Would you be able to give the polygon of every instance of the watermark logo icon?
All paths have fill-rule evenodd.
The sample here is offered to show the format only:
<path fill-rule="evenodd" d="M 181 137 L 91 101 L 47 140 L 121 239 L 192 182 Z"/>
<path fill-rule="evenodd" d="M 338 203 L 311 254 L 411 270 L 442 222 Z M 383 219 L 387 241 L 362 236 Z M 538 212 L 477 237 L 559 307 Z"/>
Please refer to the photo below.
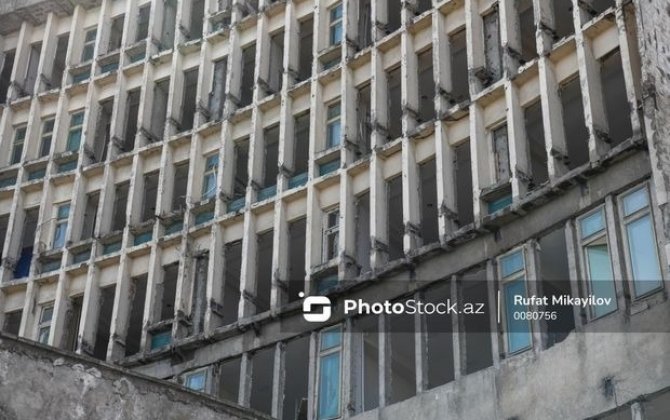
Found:
<path fill-rule="evenodd" d="M 303 305 L 303 316 L 306 321 L 315 323 L 318 322 L 324 322 L 330 319 L 331 315 L 331 302 L 329 298 L 325 296 L 310 296 L 305 298 L 304 292 L 300 292 L 298 297 L 304 298 Z"/>

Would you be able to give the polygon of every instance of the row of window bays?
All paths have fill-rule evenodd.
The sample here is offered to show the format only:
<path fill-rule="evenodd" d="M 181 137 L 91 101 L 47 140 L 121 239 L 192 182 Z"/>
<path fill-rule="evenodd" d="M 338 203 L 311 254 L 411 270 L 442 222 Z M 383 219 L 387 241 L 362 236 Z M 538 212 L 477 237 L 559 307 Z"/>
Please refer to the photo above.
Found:
<path fill-rule="evenodd" d="M 414 298 L 436 303 L 452 298 L 462 302 L 488 302 L 490 309 L 499 289 L 502 323 L 491 333 L 491 325 L 496 325 L 496 311 L 491 310 L 487 316 L 445 320 L 439 316 L 427 316 L 418 324 L 412 315 L 390 316 L 382 325 L 376 317 L 355 318 L 337 326 L 205 366 L 190 366 L 176 378 L 190 388 L 219 396 L 283 418 L 300 418 L 306 407 L 308 375 L 314 375 L 315 418 L 337 418 L 348 404 L 343 399 L 352 398 L 351 410 L 357 413 L 401 401 L 421 392 L 493 365 L 493 358 L 508 357 L 534 348 L 541 350 L 562 342 L 573 329 L 618 312 L 626 312 L 641 301 L 651 306 L 662 293 L 666 263 L 659 251 L 654 209 L 647 181 L 613 196 L 554 229 L 477 266 L 394 301 Z M 59 302 L 57 282 L 45 281 L 35 282 L 25 290 L 5 290 L 3 330 L 54 345 L 88 353 L 102 359 L 129 356 L 144 349 L 159 350 L 177 339 L 204 331 L 209 310 L 224 324 L 236 322 L 241 298 L 239 270 L 242 258 L 241 242 L 226 243 L 219 273 L 214 271 L 207 251 L 196 252 L 195 256 L 169 263 L 180 255 L 172 250 L 153 262 L 145 255 L 130 264 L 128 279 L 117 280 L 121 266 L 103 268 L 87 302 L 83 295 L 87 273 L 70 273 L 67 298 Z M 612 297 L 612 304 L 582 309 L 551 304 L 542 310 L 558 312 L 558 318 L 543 321 L 519 319 L 512 314 L 528 312 L 532 306 L 515 303 L 512 296 L 554 296 L 563 295 Z M 210 274 L 224 277 L 217 286 L 222 292 L 208 310 L 207 282 Z M 258 238 L 258 266 L 271 258 L 265 238 Z M 417 347 L 426 367 L 420 383 L 417 379 Z M 380 362 L 387 365 L 385 382 L 391 384 L 380 391 Z M 289 372 L 281 383 L 272 380 L 277 372 Z M 257 278 L 257 288 L 269 287 L 269 279 Z M 272 369 L 278 359 L 279 354 L 285 369 Z M 151 263 L 156 271 L 139 274 Z M 273 392 L 281 392 L 284 398 L 272 399 Z M 415 334 L 415 325 L 422 325 L 420 334 Z M 183 274 L 192 281 L 178 281 Z M 421 347 L 414 344 L 421 337 Z M 347 365 L 352 372 L 343 373 Z"/>

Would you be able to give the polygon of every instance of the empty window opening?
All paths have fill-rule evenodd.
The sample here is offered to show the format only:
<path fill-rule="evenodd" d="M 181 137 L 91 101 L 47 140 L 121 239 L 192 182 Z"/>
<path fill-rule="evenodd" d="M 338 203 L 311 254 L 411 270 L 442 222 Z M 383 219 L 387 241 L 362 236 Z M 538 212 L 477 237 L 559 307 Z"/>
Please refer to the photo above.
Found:
<path fill-rule="evenodd" d="M 93 59 L 95 48 L 95 44 L 97 36 L 97 28 L 92 28 L 86 30 L 84 34 L 84 41 L 81 58 L 81 63 L 87 62 Z"/>
<path fill-rule="evenodd" d="M 628 101 L 620 51 L 618 49 L 600 60 L 600 74 L 602 86 L 603 96 L 609 128 L 608 133 L 613 145 L 618 144 L 632 136 L 632 128 L 630 114 L 630 105 Z"/>
<path fill-rule="evenodd" d="M 483 314 L 475 315 L 463 316 L 462 323 L 465 334 L 465 370 L 466 374 L 472 373 L 490 366 L 493 364 L 489 312 L 485 310 Z M 488 289 L 485 270 L 481 270 L 468 273 L 463 276 L 460 283 L 462 296 L 462 302 L 477 302 L 484 303 L 488 302 Z"/>
<path fill-rule="evenodd" d="M 9 85 L 10 85 L 12 72 L 15 59 L 15 50 L 11 50 L 4 53 L 4 58 L 2 62 L 2 71 L 0 74 L 0 103 L 6 103 L 7 96 Z"/>
<path fill-rule="evenodd" d="M 148 221 L 155 216 L 156 210 L 156 203 L 158 191 L 159 172 L 157 171 L 144 175 L 144 192 L 143 197 L 142 218 L 142 222 Z"/>
<path fill-rule="evenodd" d="M 223 400 L 237 403 L 239 399 L 239 389 L 241 365 L 241 358 L 238 357 L 221 362 L 219 369 L 219 375 L 220 379 L 218 391 L 218 397 Z"/>
<path fill-rule="evenodd" d="M 163 277 L 162 282 L 159 286 L 160 294 L 160 300 L 161 304 L 158 308 L 160 317 L 159 321 L 168 320 L 173 318 L 175 313 L 175 302 L 178 274 L 178 264 L 172 264 L 167 266 L 163 267 Z"/>
<path fill-rule="evenodd" d="M 183 211 L 186 207 L 186 198 L 189 167 L 189 161 L 188 161 L 174 165 L 174 179 L 172 195 L 172 203 L 171 205 L 172 211 Z"/>
<path fill-rule="evenodd" d="M 226 93 L 227 66 L 228 62 L 227 57 L 214 62 L 212 89 L 209 98 L 209 108 L 211 115 L 211 119 L 214 121 L 218 121 L 222 119 Z"/>
<path fill-rule="evenodd" d="M 268 83 L 271 93 L 277 93 L 282 89 L 283 79 L 283 67 L 284 45 L 284 32 L 282 31 L 271 36 L 270 43 L 270 54 L 268 62 Z"/>
<path fill-rule="evenodd" d="M 588 12 L 593 16 L 601 14 L 606 10 L 610 8 L 615 6 L 615 0 L 588 0 L 587 2 L 583 3 L 580 2 L 580 6 L 588 8 Z"/>
<path fill-rule="evenodd" d="M 152 107 L 151 126 L 151 134 L 161 141 L 163 139 L 167 115 L 167 111 L 170 82 L 170 78 L 154 83 L 154 95 Z"/>
<path fill-rule="evenodd" d="M 451 318 L 436 314 L 425 314 L 426 336 L 426 355 L 428 368 L 427 373 L 427 385 L 428 389 L 453 381 L 455 377 L 452 329 Z M 435 304 L 449 301 L 451 297 L 451 284 L 448 280 L 440 283 L 436 286 L 426 290 L 424 297 L 425 301 Z"/>
<path fill-rule="evenodd" d="M 312 50 L 313 46 L 313 30 L 314 22 L 312 16 L 310 18 L 300 22 L 299 32 L 300 32 L 298 75 L 298 81 L 302 81 L 311 77 L 312 71 L 312 62 L 313 54 Z"/>
<path fill-rule="evenodd" d="M 113 98 L 99 103 L 99 112 L 96 127 L 96 133 L 94 141 L 94 154 L 96 161 L 100 162 L 106 160 L 108 152 L 109 143 L 111 139 L 111 124 L 114 101 Z"/>
<path fill-rule="evenodd" d="M 357 89 L 357 124 L 358 156 L 367 156 L 371 150 L 371 137 L 372 133 L 371 112 L 371 87 L 370 83 L 366 83 L 365 85 Z"/>
<path fill-rule="evenodd" d="M 372 44 L 372 29 L 371 6 L 371 0 L 358 0 L 358 48 L 363 49 Z"/>
<path fill-rule="evenodd" d="M 83 296 L 77 296 L 69 299 L 68 307 L 66 313 L 64 345 L 64 349 L 75 352 L 77 348 L 78 336 L 83 305 Z"/>
<path fill-rule="evenodd" d="M 137 28 L 135 42 L 142 41 L 148 37 L 149 21 L 151 9 L 151 4 L 146 4 L 138 9 Z"/>
<path fill-rule="evenodd" d="M 403 203 L 402 176 L 396 176 L 387 182 L 387 209 L 388 213 L 387 218 L 388 250 L 390 260 L 394 260 L 404 256 L 403 245 L 404 230 L 403 213 Z"/>
<path fill-rule="evenodd" d="M 420 189 L 421 221 L 421 235 L 424 245 L 439 241 L 438 216 L 437 188 L 436 171 L 436 164 L 435 157 L 419 165 L 419 172 L 421 185 Z"/>
<path fill-rule="evenodd" d="M 129 298 L 130 304 L 130 311 L 125 341 L 125 355 L 128 356 L 138 353 L 140 349 L 143 327 L 144 311 L 146 298 L 147 280 L 147 273 L 139 276 L 132 278 L 130 284 L 130 294 Z"/>
<path fill-rule="evenodd" d="M 572 10 L 572 2 L 563 0 L 552 0 L 554 24 L 556 35 L 559 39 L 570 35 L 574 33 L 574 26 Z"/>
<path fill-rule="evenodd" d="M 402 9 L 401 0 L 387 0 L 386 3 L 387 18 L 386 31 L 387 35 L 399 29 L 401 25 L 401 21 Z"/>
<path fill-rule="evenodd" d="M 250 407 L 267 414 L 271 414 L 272 408 L 274 361 L 274 347 L 270 347 L 259 351 L 254 354 L 252 358 L 252 371 L 251 384 Z"/>
<path fill-rule="evenodd" d="M 125 15 L 122 14 L 112 18 L 111 24 L 110 33 L 108 44 L 108 51 L 109 53 L 117 51 L 121 48 L 122 44 L 123 29 L 125 21 Z"/>
<path fill-rule="evenodd" d="M 586 126 L 579 77 L 575 77 L 570 81 L 562 85 L 559 91 L 562 105 L 564 130 L 570 169 L 577 167 L 589 161 L 589 153 L 588 146 L 589 134 Z"/>
<path fill-rule="evenodd" d="M 279 137 L 279 125 L 264 129 L 264 138 L 265 146 L 263 187 L 267 188 L 276 185 L 277 181 L 278 169 Z"/>
<path fill-rule="evenodd" d="M 451 76 L 451 91 L 450 93 L 452 105 L 459 103 L 469 98 L 469 82 L 467 56 L 466 34 L 466 30 L 463 29 L 449 35 L 450 70 Z"/>
<path fill-rule="evenodd" d="M 389 316 L 389 331 L 390 361 L 390 382 L 390 389 L 387 395 L 389 404 L 392 404 L 413 397 L 416 393 L 416 372 L 415 349 L 415 333 L 414 316 L 407 314 Z"/>
<path fill-rule="evenodd" d="M 270 308 L 272 273 L 273 234 L 272 229 L 269 231 L 257 235 L 257 246 L 256 283 L 256 313 L 267 312 Z"/>
<path fill-rule="evenodd" d="M 120 184 L 116 185 L 112 219 L 112 223 L 111 230 L 114 231 L 122 230 L 126 226 L 127 205 L 129 186 L 129 182 L 125 182 Z"/>
<path fill-rule="evenodd" d="M 304 356 L 309 354 L 309 337 L 307 336 L 287 342 L 285 349 L 285 371 L 284 391 L 282 411 L 283 414 L 281 418 L 284 420 L 307 420 L 307 414 L 309 366 L 308 360 Z"/>
<path fill-rule="evenodd" d="M 498 11 L 496 10 L 488 14 L 483 17 L 484 38 L 485 58 L 486 68 L 488 71 L 488 79 L 486 84 L 489 84 L 498 80 L 502 77 L 502 56 L 500 34 L 500 24 Z"/>
<path fill-rule="evenodd" d="M 496 182 L 504 182 L 509 180 L 511 172 L 510 167 L 507 125 L 504 125 L 492 130 L 492 136 L 494 157 L 496 173 Z"/>
<path fill-rule="evenodd" d="M 177 7 L 176 0 L 165 0 L 163 7 L 163 13 L 161 30 L 160 47 L 161 50 L 167 50 L 172 48 L 175 40 L 176 22 Z"/>
<path fill-rule="evenodd" d="M 35 90 L 38 73 L 38 68 L 42 47 L 42 42 L 31 44 L 30 48 L 27 68 L 26 70 L 26 74 L 23 85 L 23 93 L 19 96 L 28 96 L 33 94 Z"/>
<path fill-rule="evenodd" d="M 205 315 L 207 307 L 207 280 L 209 260 L 209 255 L 205 254 L 196 258 L 195 264 L 193 284 L 191 308 L 191 313 L 192 333 L 197 334 L 202 333 L 204 330 Z"/>
<path fill-rule="evenodd" d="M 323 217 L 323 243 L 322 247 L 323 252 L 322 261 L 327 262 L 337 257 L 339 252 L 339 219 L 340 215 L 339 210 L 339 206 L 324 212 Z"/>
<path fill-rule="evenodd" d="M 248 182 L 248 159 L 249 143 L 248 138 L 235 142 L 235 157 L 233 195 L 233 199 L 243 198 L 245 195 Z"/>
<path fill-rule="evenodd" d="M 194 120 L 196 107 L 198 76 L 199 70 L 196 68 L 184 72 L 184 87 L 181 120 L 181 131 L 186 131 L 191 130 L 194 126 Z"/>
<path fill-rule="evenodd" d="M 189 27 L 189 40 L 196 40 L 202 38 L 203 34 L 204 19 L 205 9 L 205 4 L 204 0 L 194 0 L 191 5 Z"/>
<path fill-rule="evenodd" d="M 306 232 L 306 219 L 304 217 L 289 223 L 288 228 L 289 245 L 288 250 L 288 302 L 292 302 L 300 299 L 299 294 L 304 290 L 306 273 L 305 270 L 305 254 Z"/>
<path fill-rule="evenodd" d="M 354 327 L 354 334 L 352 338 L 354 341 L 354 351 L 352 357 L 352 371 L 354 382 L 354 412 L 357 414 L 377 408 L 379 405 L 379 348 L 378 317 L 374 316 L 366 316 L 355 320 Z"/>
<path fill-rule="evenodd" d="M 536 33 L 534 19 L 533 3 L 532 0 L 516 0 L 516 8 L 519 20 L 519 31 L 518 33 L 520 37 L 521 57 L 524 62 L 528 62 L 537 56 L 536 37 Z"/>
<path fill-rule="evenodd" d="M 564 229 L 559 228 L 540 238 L 539 243 L 541 283 L 540 284 L 542 295 L 547 297 L 550 304 L 545 310 L 558 313 L 558 317 L 554 320 L 549 319 L 545 321 L 546 325 L 542 326 L 546 329 L 546 347 L 550 347 L 564 340 L 575 327 L 573 307 L 563 305 L 553 305 L 551 296 L 571 295 L 570 275 Z"/>
<path fill-rule="evenodd" d="M 21 320 L 23 313 L 22 309 L 21 310 L 9 312 L 4 314 L 4 323 L 2 329 L 3 333 L 7 334 L 18 335 L 19 333 Z"/>
<path fill-rule="evenodd" d="M 397 67 L 386 72 L 387 82 L 387 111 L 388 109 L 387 119 L 388 141 L 393 140 L 402 136 L 402 112 L 401 89 L 401 67 Z"/>
<path fill-rule="evenodd" d="M 94 192 L 86 195 L 86 203 L 82 225 L 80 240 L 84 240 L 89 239 L 94 237 L 95 226 L 97 218 L 98 206 L 100 194 L 99 192 Z"/>
<path fill-rule="evenodd" d="M 364 273 L 370 270 L 370 256 L 371 248 L 370 225 L 370 193 L 368 191 L 356 197 L 355 203 L 356 249 L 356 261 L 358 264 L 360 272 Z"/>
<path fill-rule="evenodd" d="M 310 121 L 310 114 L 308 112 L 295 117 L 294 122 L 294 134 L 295 138 L 294 147 L 294 169 L 293 174 L 296 176 L 307 173 L 308 169 L 309 155 L 309 143 Z"/>
<path fill-rule="evenodd" d="M 417 0 L 417 13 L 420 14 L 425 12 L 432 8 L 432 0 Z"/>
<path fill-rule="evenodd" d="M 140 89 L 136 89 L 128 92 L 126 103 L 126 115 L 124 139 L 122 146 L 122 152 L 127 152 L 133 149 L 135 145 L 135 139 L 138 127 L 138 116 L 140 101 Z"/>
<path fill-rule="evenodd" d="M 255 65 L 256 45 L 252 44 L 242 50 L 242 68 L 239 104 L 240 107 L 244 107 L 251 104 L 253 97 L 255 74 Z"/>
<path fill-rule="evenodd" d="M 433 59 L 432 48 L 417 54 L 418 68 L 418 85 L 419 107 L 418 111 L 419 123 L 429 121 L 435 118 L 435 107 L 434 103 L 435 89 L 435 84 L 433 76 Z"/>
<path fill-rule="evenodd" d="M 95 341 L 93 353 L 93 357 L 102 360 L 106 360 L 107 351 L 110 335 L 111 324 L 116 286 L 112 285 L 100 289 L 100 295 L 98 305 L 99 310 L 96 331 Z"/>
<path fill-rule="evenodd" d="M 223 286 L 223 325 L 227 325 L 236 322 L 238 318 L 238 313 L 239 303 L 241 295 L 240 288 L 241 265 L 242 259 L 242 241 L 236 241 L 225 245 L 224 252 L 224 265 L 223 269 L 224 273 Z"/>
<path fill-rule="evenodd" d="M 51 80 L 50 88 L 60 88 L 62 84 L 63 75 L 66 67 L 66 57 L 68 48 L 69 40 L 69 33 L 58 37 L 57 45 L 52 69 Z"/>
<path fill-rule="evenodd" d="M 548 181 L 547 153 L 545 141 L 541 102 L 538 101 L 524 109 L 524 116 L 525 128 L 528 145 L 528 151 L 530 163 L 531 177 L 532 180 L 529 186 L 531 189 L 539 186 Z"/>
<path fill-rule="evenodd" d="M 328 105 L 326 113 L 326 149 L 340 145 L 342 136 L 341 113 L 341 105 L 339 101 Z"/>
<path fill-rule="evenodd" d="M 0 256 L 1 256 L 4 250 L 4 245 L 6 238 L 7 231 L 8 229 L 9 215 L 4 215 L 0 216 Z"/>
<path fill-rule="evenodd" d="M 14 278 L 21 278 L 26 277 L 29 275 L 33 254 L 33 250 L 39 213 L 39 208 L 26 209 L 21 240 L 21 249 L 19 257 L 14 270 Z"/>

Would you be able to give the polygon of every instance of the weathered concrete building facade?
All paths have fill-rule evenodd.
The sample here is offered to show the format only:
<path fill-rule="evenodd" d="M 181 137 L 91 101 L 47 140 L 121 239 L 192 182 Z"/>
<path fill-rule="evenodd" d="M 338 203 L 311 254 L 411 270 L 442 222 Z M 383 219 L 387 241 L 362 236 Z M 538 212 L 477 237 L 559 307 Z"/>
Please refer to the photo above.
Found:
<path fill-rule="evenodd" d="M 670 60 L 670 10 L 664 0 L 87 0 L 15 0 L 0 4 L 0 325 L 2 331 L 103 360 L 250 407 L 280 419 L 384 418 L 524 419 L 547 418 L 665 419 L 670 417 L 670 305 L 667 299 L 670 250 Z M 344 298 L 404 302 L 408 299 L 487 303 L 486 316 L 342 316 Z M 513 304 L 512 296 L 561 295 L 610 297 L 607 306 L 571 307 Z M 336 314 L 323 323 L 304 323 L 301 293 L 330 296 Z M 555 318 L 530 315 L 544 312 L 556 312 Z"/>

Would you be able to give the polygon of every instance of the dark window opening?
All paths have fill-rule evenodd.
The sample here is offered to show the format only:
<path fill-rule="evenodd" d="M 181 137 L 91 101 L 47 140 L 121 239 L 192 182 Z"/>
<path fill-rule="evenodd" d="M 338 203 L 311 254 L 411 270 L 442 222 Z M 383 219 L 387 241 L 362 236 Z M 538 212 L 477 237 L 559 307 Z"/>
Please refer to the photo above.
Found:
<path fill-rule="evenodd" d="M 190 15 L 189 30 L 189 40 L 196 40 L 202 38 L 203 34 L 204 21 L 205 9 L 205 4 L 204 0 L 194 0 L 191 5 Z"/>
<path fill-rule="evenodd" d="M 7 231 L 8 229 L 9 215 L 4 215 L 0 216 L 0 256 L 1 256 L 4 250 L 4 245 L 6 238 Z"/>
<path fill-rule="evenodd" d="M 484 38 L 485 58 L 486 67 L 488 71 L 489 80 L 485 84 L 485 86 L 498 80 L 502 77 L 502 56 L 500 34 L 500 28 L 499 13 L 496 10 L 483 17 Z"/>
<path fill-rule="evenodd" d="M 73 352 L 77 350 L 78 335 L 80 326 L 81 316 L 83 305 L 83 296 L 69 298 L 69 303 L 66 315 L 64 345 L 65 349 Z"/>
<path fill-rule="evenodd" d="M 354 342 L 354 353 L 352 359 L 352 372 L 354 383 L 354 411 L 356 414 L 374 409 L 379 406 L 379 348 L 378 317 L 374 316 L 366 316 L 355 320 L 354 327 L 354 334 L 352 338 Z"/>
<path fill-rule="evenodd" d="M 302 81 L 310 78 L 312 73 L 313 43 L 313 17 L 300 22 L 300 26 L 299 30 L 300 34 L 299 48 L 298 81 Z"/>
<path fill-rule="evenodd" d="M 252 357 L 251 393 L 250 398 L 250 408 L 260 411 L 269 415 L 272 410 L 272 405 L 274 362 L 274 347 L 270 347 L 256 352 Z"/>
<path fill-rule="evenodd" d="M 113 98 L 99 103 L 99 112 L 96 127 L 96 133 L 94 143 L 94 155 L 97 162 L 105 161 L 107 157 L 109 143 L 111 139 L 111 122 L 114 102 Z"/>
<path fill-rule="evenodd" d="M 401 0 L 386 0 L 387 12 L 387 16 L 386 33 L 389 34 L 399 29 L 401 25 L 401 13 L 402 9 Z"/>
<path fill-rule="evenodd" d="M 137 22 L 137 29 L 135 41 L 136 42 L 142 41 L 148 37 L 149 21 L 151 8 L 151 4 L 147 4 L 139 8 Z"/>
<path fill-rule="evenodd" d="M 419 122 L 424 122 L 429 121 L 435 118 L 435 107 L 434 103 L 435 89 L 435 84 L 433 76 L 433 58 L 432 49 L 422 52 L 417 55 L 418 67 L 418 88 L 419 102 L 418 106 Z"/>
<path fill-rule="evenodd" d="M 218 121 L 222 119 L 226 93 L 227 66 L 228 62 L 227 57 L 214 62 L 212 89 L 209 98 L 209 108 L 211 115 L 211 120 Z"/>
<path fill-rule="evenodd" d="M 137 89 L 132 91 L 128 92 L 126 107 L 126 114 L 125 133 L 122 148 L 122 152 L 127 152 L 133 149 L 135 145 L 135 139 L 138 127 L 138 116 L 141 90 Z"/>
<path fill-rule="evenodd" d="M 493 364 L 489 312 L 484 310 L 484 313 L 479 315 L 470 315 L 463 316 L 462 323 L 465 334 L 465 373 L 469 374 L 488 367 Z M 472 302 L 485 303 L 488 308 L 488 288 L 486 278 L 486 271 L 483 269 L 465 274 L 462 278 L 460 284 L 462 296 L 462 302 Z"/>
<path fill-rule="evenodd" d="M 26 209 L 21 240 L 21 249 L 19 257 L 14 270 L 14 278 L 23 278 L 29 275 L 33 254 L 33 250 L 35 238 L 35 233 L 37 228 L 37 224 L 39 213 L 39 208 Z"/>
<path fill-rule="evenodd" d="M 176 22 L 177 7 L 176 0 L 168 0 L 164 2 L 162 23 L 161 30 L 161 41 L 160 50 L 167 50 L 172 48 L 175 40 Z"/>
<path fill-rule="evenodd" d="M 116 286 L 112 285 L 100 289 L 100 294 L 98 306 L 99 310 L 94 348 L 93 353 L 93 357 L 102 360 L 106 360 L 107 351 L 110 335 L 111 324 Z"/>
<path fill-rule="evenodd" d="M 563 124 L 564 130 L 570 169 L 577 167 L 589 161 L 589 151 L 588 146 L 589 134 L 586 126 L 579 77 L 575 77 L 560 88 L 559 93 L 561 99 L 563 115 Z"/>
<path fill-rule="evenodd" d="M 532 182 L 530 188 L 535 188 L 548 181 L 547 152 L 546 150 L 541 102 L 538 101 L 524 109 L 524 115 L 526 135 L 528 144 L 528 149 Z"/>
<path fill-rule="evenodd" d="M 198 76 L 199 71 L 198 68 L 190 70 L 184 72 L 184 88 L 182 105 L 181 126 L 181 131 L 186 131 L 191 130 L 194 126 L 194 120 L 196 107 Z"/>
<path fill-rule="evenodd" d="M 86 204 L 84 214 L 82 227 L 80 239 L 82 240 L 89 239 L 94 237 L 95 226 L 97 218 L 98 206 L 100 196 L 99 192 L 96 192 L 87 194 L 86 199 Z"/>
<path fill-rule="evenodd" d="M 393 140 L 402 136 L 402 113 L 401 90 L 401 68 L 399 67 L 386 72 L 387 80 L 387 96 L 388 122 L 387 126 L 388 134 L 388 140 Z"/>
<path fill-rule="evenodd" d="M 256 313 L 266 312 L 270 309 L 272 270 L 273 231 L 269 231 L 257 235 L 257 246 L 256 283 Z"/>
<path fill-rule="evenodd" d="M 454 33 L 449 36 L 451 79 L 451 101 L 452 105 L 459 103 L 469 98 L 469 82 L 467 56 L 466 34 L 466 30 L 462 29 Z"/>
<path fill-rule="evenodd" d="M 242 54 L 242 69 L 239 104 L 240 107 L 244 107 L 251 104 L 253 98 L 255 71 L 255 65 L 256 45 L 254 44 L 243 49 Z"/>
<path fill-rule="evenodd" d="M 159 175 L 158 171 L 147 174 L 144 175 L 144 192 L 143 197 L 142 218 L 142 222 L 148 221 L 155 216 L 156 211 Z"/>
<path fill-rule="evenodd" d="M 359 146 L 358 155 L 361 156 L 366 156 L 370 153 L 371 149 L 372 121 L 371 123 L 371 85 L 368 83 L 357 89 L 357 122 L 358 148 Z"/>
<path fill-rule="evenodd" d="M 233 190 L 233 198 L 236 199 L 244 197 L 246 193 L 246 189 L 248 182 L 248 151 L 249 143 L 247 138 L 236 142 L 235 147 L 235 166 L 234 168 L 235 172 Z"/>
<path fill-rule="evenodd" d="M 242 241 L 225 244 L 224 255 L 224 269 L 223 302 L 223 324 L 226 325 L 236 322 L 238 318 L 239 301 L 241 296 L 240 287 L 241 266 L 242 258 Z"/>
<path fill-rule="evenodd" d="M 187 160 L 186 162 L 174 165 L 174 180 L 172 196 L 172 202 L 171 207 L 173 211 L 179 211 L 186 208 L 186 198 L 189 167 L 189 163 Z"/>
<path fill-rule="evenodd" d="M 454 166 L 455 189 L 456 191 L 457 223 L 460 227 L 471 224 L 474 220 L 473 197 L 470 141 L 465 141 L 454 148 L 455 159 Z"/>
<path fill-rule="evenodd" d="M 161 141 L 164 135 L 167 116 L 167 111 L 169 91 L 170 79 L 167 79 L 154 83 L 154 93 L 151 122 L 151 134 Z"/>
<path fill-rule="evenodd" d="M 402 176 L 397 176 L 387 182 L 387 210 L 388 208 L 387 225 L 389 260 L 395 260 L 404 256 L 403 243 L 404 233 L 403 210 L 402 212 L 403 204 Z"/>
<path fill-rule="evenodd" d="M 113 52 L 118 50 L 121 48 L 122 44 L 123 29 L 125 21 L 125 15 L 120 15 L 113 18 L 111 22 L 110 35 L 108 45 L 108 52 Z"/>
<path fill-rule="evenodd" d="M 145 274 L 132 278 L 130 284 L 130 294 L 129 299 L 131 303 L 125 342 L 125 355 L 128 356 L 138 353 L 140 351 L 140 347 L 143 329 L 144 310 L 146 301 L 147 275 Z"/>
<path fill-rule="evenodd" d="M 171 264 L 171 265 L 163 267 L 163 277 L 162 282 L 159 286 L 161 300 L 158 301 L 162 302 L 158 308 L 160 317 L 159 321 L 168 320 L 173 318 L 175 314 L 175 302 L 178 274 L 178 264 Z"/>
<path fill-rule="evenodd" d="M 27 67 L 26 74 L 23 85 L 23 92 L 21 92 L 20 96 L 27 96 L 32 95 L 35 91 L 36 83 L 38 75 L 38 67 L 40 59 L 42 47 L 42 43 L 38 42 L 31 45 L 29 53 L 29 58 Z"/>
<path fill-rule="evenodd" d="M 197 334 L 202 333 L 204 330 L 205 315 L 207 307 L 207 279 L 208 273 L 209 255 L 208 254 L 196 258 L 193 285 L 192 296 L 191 313 L 192 333 Z"/>
<path fill-rule="evenodd" d="M 2 68 L 2 72 L 0 74 L 0 103 L 6 103 L 8 89 L 10 85 L 13 68 L 15 57 L 15 50 L 5 52 L 4 57 Z"/>
<path fill-rule="evenodd" d="M 279 137 L 279 125 L 277 125 L 265 129 L 263 134 L 265 146 L 264 155 L 263 187 L 268 187 L 276 185 L 277 181 L 278 169 Z"/>
<path fill-rule="evenodd" d="M 309 352 L 309 337 L 303 337 L 287 342 L 285 349 L 285 374 L 284 391 L 282 411 L 282 419 L 287 420 L 307 420 L 308 382 L 309 375 L 308 361 L 305 357 Z"/>
<path fill-rule="evenodd" d="M 416 393 L 416 372 L 415 349 L 415 336 L 414 315 L 403 314 L 401 315 L 395 315 L 389 318 L 390 374 L 390 389 L 388 393 L 388 402 L 391 404 L 413 397 Z"/>
<path fill-rule="evenodd" d="M 129 182 L 126 182 L 116 185 L 112 219 L 111 231 L 116 231 L 121 230 L 126 226 L 127 205 L 129 186 Z"/>
<path fill-rule="evenodd" d="M 356 219 L 355 223 L 356 229 L 356 261 L 362 274 L 370 270 L 370 256 L 371 248 L 370 225 L 370 193 L 368 191 L 356 197 L 355 204 L 355 215 Z"/>
<path fill-rule="evenodd" d="M 283 81 L 283 69 L 284 41 L 284 32 L 282 31 L 273 35 L 270 40 L 270 54 L 268 62 L 268 83 L 271 93 L 277 93 L 282 89 Z"/>
<path fill-rule="evenodd" d="M 239 389 L 241 365 L 241 357 L 238 357 L 221 362 L 219 369 L 219 375 L 220 379 L 218 393 L 220 399 L 237 403 L 239 398 Z"/>
<path fill-rule="evenodd" d="M 372 29 L 371 6 L 371 0 L 358 0 L 358 45 L 359 49 L 363 49 L 372 44 Z"/>
<path fill-rule="evenodd" d="M 51 78 L 50 82 L 51 82 L 50 88 L 60 88 L 62 84 L 63 75 L 66 67 L 66 56 L 68 47 L 69 39 L 69 33 L 58 37 L 57 45 L 53 64 Z"/>
<path fill-rule="evenodd" d="M 572 11 L 572 2 L 563 0 L 552 0 L 554 24 L 554 28 L 557 36 L 559 39 L 574 34 L 574 25 Z"/>
<path fill-rule="evenodd" d="M 613 145 L 618 144 L 632 136 L 632 129 L 630 113 L 630 106 L 628 99 L 622 65 L 620 50 L 617 50 L 610 54 L 600 60 L 600 74 L 602 86 L 603 96 L 609 128 L 609 136 Z"/>
<path fill-rule="evenodd" d="M 23 314 L 22 310 L 17 310 L 19 311 L 14 311 L 5 313 L 4 317 L 4 322 L 2 330 L 6 334 L 17 335 L 19 334 L 21 319 Z"/>
<path fill-rule="evenodd" d="M 421 235 L 424 245 L 436 242 L 439 242 L 438 215 L 437 189 L 436 168 L 436 164 L 435 157 L 419 165 L 420 186 L 421 223 Z"/>
<path fill-rule="evenodd" d="M 294 151 L 294 169 L 293 174 L 294 176 L 307 173 L 308 169 L 309 155 L 309 143 L 310 121 L 310 114 L 308 112 L 295 117 L 294 122 L 294 133 L 295 138 Z"/>
<path fill-rule="evenodd" d="M 427 385 L 428 389 L 436 387 L 455 380 L 455 374 L 452 329 L 451 317 L 435 314 L 425 315 L 426 335 L 426 340 L 427 374 Z M 426 290 L 424 297 L 425 301 L 435 304 L 451 300 L 451 284 L 448 280 Z"/>
<path fill-rule="evenodd" d="M 533 0 L 517 0 L 516 7 L 519 17 L 519 32 L 521 44 L 521 57 L 524 62 L 528 62 L 537 56 L 536 35 L 536 30 L 534 20 Z"/>
<path fill-rule="evenodd" d="M 298 294 L 304 290 L 306 272 L 305 271 L 305 254 L 306 232 L 306 219 L 304 217 L 289 223 L 288 228 L 289 243 L 288 252 L 288 302 L 292 302 L 300 299 Z"/>

